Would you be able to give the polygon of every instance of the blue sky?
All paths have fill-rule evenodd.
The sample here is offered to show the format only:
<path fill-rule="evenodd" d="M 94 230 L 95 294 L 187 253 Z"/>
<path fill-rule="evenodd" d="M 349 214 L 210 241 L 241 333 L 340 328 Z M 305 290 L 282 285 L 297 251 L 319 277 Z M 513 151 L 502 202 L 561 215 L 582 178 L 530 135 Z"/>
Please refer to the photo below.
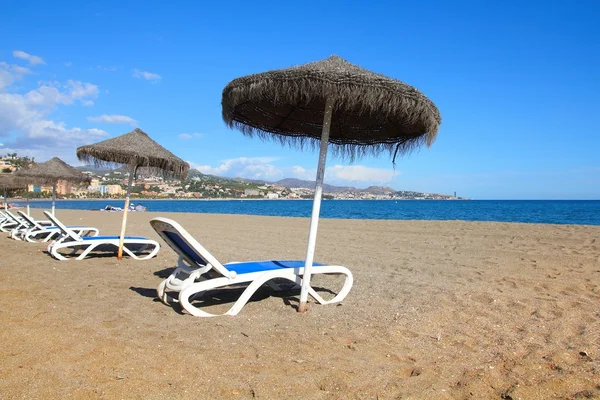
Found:
<path fill-rule="evenodd" d="M 55 156 L 77 165 L 75 150 L 78 146 L 113 137 L 140 127 L 158 142 L 205 173 L 275 180 L 287 177 L 314 179 L 318 154 L 245 137 L 241 133 L 227 128 L 221 118 L 221 91 L 229 81 L 240 76 L 323 59 L 335 53 L 353 63 L 413 85 L 435 102 L 444 118 L 435 144 L 398 160 L 395 171 L 388 155 L 363 158 L 352 163 L 330 156 L 325 179 L 327 183 L 358 186 L 383 185 L 399 189 L 462 195 L 478 199 L 600 199 L 600 141 L 596 119 L 600 109 L 600 25 L 596 20 L 600 10 L 598 1 L 395 1 L 361 2 L 334 1 L 274 2 L 165 2 L 104 1 L 100 2 L 5 2 L 1 7 L 0 26 L 0 154 L 15 152 L 44 161 Z"/>

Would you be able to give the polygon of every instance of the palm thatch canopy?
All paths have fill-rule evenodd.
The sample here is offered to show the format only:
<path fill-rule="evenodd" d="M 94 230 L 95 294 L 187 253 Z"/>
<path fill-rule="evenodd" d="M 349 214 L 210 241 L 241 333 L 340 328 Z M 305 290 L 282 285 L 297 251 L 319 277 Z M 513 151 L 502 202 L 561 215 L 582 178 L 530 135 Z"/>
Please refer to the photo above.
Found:
<path fill-rule="evenodd" d="M 31 168 L 22 169 L 14 173 L 15 177 L 28 179 L 39 184 L 53 184 L 60 180 L 64 180 L 75 183 L 90 183 L 90 177 L 77 169 L 69 165 L 59 158 L 55 157 L 50 160 L 45 162 L 36 164 L 30 167 Z"/>
<path fill-rule="evenodd" d="M 328 59 L 290 68 L 250 75 L 235 79 L 224 88 L 222 96 L 222 117 L 229 127 L 239 129 L 248 136 L 257 135 L 263 138 L 273 138 L 287 144 L 303 146 L 308 138 L 314 145 L 321 137 L 325 106 L 328 98 L 334 101 L 334 106 L 329 139 L 335 150 L 353 157 L 358 154 L 377 153 L 386 150 L 404 153 L 421 144 L 430 145 L 435 140 L 441 120 L 440 113 L 432 101 L 415 88 L 397 80 L 367 70 L 352 64 L 337 56 L 333 56 Z"/>
<path fill-rule="evenodd" d="M 15 174 L 0 174 L 0 189 L 5 190 L 21 189 L 26 187 L 29 182 L 23 179 L 19 179 Z"/>
<path fill-rule="evenodd" d="M 82 146 L 77 149 L 77 156 L 81 161 L 94 163 L 96 166 L 118 164 L 124 164 L 134 169 L 140 167 L 144 167 L 152 171 L 163 171 L 182 178 L 186 177 L 190 167 L 187 163 L 151 139 L 145 132 L 137 128 L 130 132 L 122 135 L 115 138 L 106 140 L 95 144 Z"/>

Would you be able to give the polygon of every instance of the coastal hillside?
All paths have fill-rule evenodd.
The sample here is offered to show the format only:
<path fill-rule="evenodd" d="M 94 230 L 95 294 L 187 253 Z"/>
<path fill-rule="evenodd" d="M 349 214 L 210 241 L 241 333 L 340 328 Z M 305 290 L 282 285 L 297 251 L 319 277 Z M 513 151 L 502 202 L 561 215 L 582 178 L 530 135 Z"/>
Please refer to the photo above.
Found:
<path fill-rule="evenodd" d="M 150 171 L 137 170 L 136 183 L 132 191 L 136 196 L 151 198 L 244 198 L 262 198 L 279 199 L 312 198 L 314 190 L 314 181 L 291 178 L 287 178 L 276 181 L 255 180 L 237 177 L 233 178 L 201 173 L 198 169 L 191 169 L 185 181 L 171 180 L 167 177 L 154 176 Z M 398 190 L 383 186 L 372 186 L 365 188 L 357 188 L 353 186 L 338 186 L 324 183 L 323 188 L 325 199 L 390 199 L 403 200 L 418 199 L 441 200 L 462 199 L 451 195 L 404 190 Z M 77 168 L 95 177 L 98 185 L 124 185 L 128 171 L 126 167 L 111 169 L 86 165 Z"/>

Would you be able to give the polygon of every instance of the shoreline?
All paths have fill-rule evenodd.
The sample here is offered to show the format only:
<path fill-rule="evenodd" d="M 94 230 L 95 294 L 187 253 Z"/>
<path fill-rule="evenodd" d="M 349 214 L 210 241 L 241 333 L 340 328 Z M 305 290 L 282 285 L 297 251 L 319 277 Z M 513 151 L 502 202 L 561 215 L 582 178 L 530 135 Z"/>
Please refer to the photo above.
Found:
<path fill-rule="evenodd" d="M 526 222 L 516 221 L 469 220 L 457 219 L 388 219 L 380 218 L 376 219 L 372 218 L 331 218 L 320 216 L 318 221 L 350 221 L 400 223 L 453 223 L 478 224 L 504 224 L 534 226 L 565 227 L 600 228 L 600 225 L 588 224 L 562 223 Z M 172 215 L 178 216 L 182 215 L 187 216 L 205 216 L 213 218 L 223 217 L 266 218 L 273 218 L 290 219 L 310 221 L 311 216 L 279 215 L 247 214 L 235 213 L 223 213 L 188 211 L 161 211 L 151 210 L 142 212 L 129 210 L 128 215 L 135 214 L 143 214 L 148 215 L 148 218 L 161 217 Z M 57 208 L 56 212 L 84 212 L 122 215 L 122 210 L 118 211 L 106 211 L 102 209 L 61 209 Z M 32 213 L 43 210 L 40 208 L 31 208 Z M 26 207 L 17 207 L 14 209 L 26 210 Z"/>
<path fill-rule="evenodd" d="M 458 199 L 324 199 L 321 201 L 399 201 L 446 202 L 462 201 L 473 202 L 599 202 L 600 199 L 479 199 L 462 198 Z M 254 198 L 203 198 L 199 199 L 193 198 L 154 199 L 148 198 L 130 198 L 130 201 L 136 201 L 140 202 L 145 201 L 313 201 L 313 199 L 290 199 L 286 198 L 278 199 Z M 125 198 L 109 199 L 58 199 L 57 197 L 56 202 L 71 201 L 125 201 Z M 26 198 L 21 198 L 9 197 L 9 201 L 13 202 L 26 203 Z M 51 202 L 51 199 L 41 199 L 37 198 L 28 200 L 31 202 L 42 202 L 46 201 Z"/>
<path fill-rule="evenodd" d="M 292 199 L 286 198 L 277 199 L 257 198 L 203 198 L 199 199 L 193 198 L 153 199 L 147 198 L 130 198 L 130 201 L 181 201 L 309 201 L 313 202 L 312 198 L 308 199 L 296 198 Z M 429 201 L 472 201 L 472 199 L 322 199 L 322 201 Z M 63 201 L 125 201 L 125 198 L 112 199 L 58 199 L 57 197 L 56 202 Z M 33 202 L 52 201 L 51 199 L 29 199 L 30 203 Z M 26 202 L 26 199 L 18 198 L 12 198 L 20 202 Z"/>
<path fill-rule="evenodd" d="M 557 200 L 525 201 L 517 200 L 450 202 L 443 200 L 407 200 L 403 201 L 375 200 L 358 200 L 353 201 L 339 200 L 328 200 L 323 202 L 320 217 L 334 219 L 386 220 L 399 221 L 405 220 L 444 221 L 481 221 L 538 224 L 596 226 L 600 226 L 600 201 L 590 200 Z M 169 199 L 143 200 L 133 199 L 130 204 L 142 205 L 150 212 L 183 212 L 187 214 L 215 214 L 248 215 L 283 216 L 310 218 L 312 201 L 305 199 L 269 202 L 268 199 Z M 92 211 L 104 210 L 107 205 L 123 208 L 124 200 L 113 199 L 81 199 L 67 200 L 57 200 L 56 205 L 58 209 L 66 209 Z M 31 209 L 50 208 L 50 200 L 38 199 L 30 202 Z M 25 202 L 13 201 L 11 203 L 21 208 L 26 208 Z"/>

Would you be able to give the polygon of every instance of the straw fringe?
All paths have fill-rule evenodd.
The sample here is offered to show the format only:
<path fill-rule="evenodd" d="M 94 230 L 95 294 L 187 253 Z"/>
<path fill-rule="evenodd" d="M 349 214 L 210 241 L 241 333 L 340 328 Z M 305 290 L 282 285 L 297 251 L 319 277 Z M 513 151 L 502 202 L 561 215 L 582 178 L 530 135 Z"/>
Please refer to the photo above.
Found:
<path fill-rule="evenodd" d="M 4 190 L 8 190 L 21 189 L 26 188 L 31 181 L 26 178 L 20 178 L 13 173 L 11 174 L 0 174 L 0 189 Z"/>
<path fill-rule="evenodd" d="M 75 183 L 90 183 L 90 177 L 84 174 L 80 171 L 64 162 L 59 158 L 55 157 L 50 160 L 42 163 L 35 164 L 29 168 L 21 169 L 14 173 L 15 177 L 27 179 L 32 183 L 43 184 L 50 184 L 55 183 L 60 180 L 64 180 Z"/>
<path fill-rule="evenodd" d="M 405 154 L 422 145 L 430 146 L 435 140 L 441 119 L 438 109 L 429 99 L 416 89 L 400 81 L 370 72 L 347 62 L 338 57 L 332 57 L 326 60 L 286 69 L 251 75 L 233 80 L 224 88 L 222 100 L 222 117 L 229 127 L 241 130 L 244 135 L 278 141 L 282 144 L 300 148 L 317 146 L 320 138 L 326 98 L 334 99 L 334 110 L 330 134 L 330 142 L 335 153 L 353 159 L 364 155 L 384 152 Z"/>
<path fill-rule="evenodd" d="M 168 176 L 174 176 L 182 178 L 186 177 L 189 171 L 189 164 L 184 161 L 170 152 L 150 138 L 146 133 L 137 128 L 126 134 L 91 145 L 82 146 L 77 149 L 77 156 L 79 160 L 99 166 L 113 166 L 121 164 L 128 165 L 131 169 L 144 168 L 144 172 Z"/>

